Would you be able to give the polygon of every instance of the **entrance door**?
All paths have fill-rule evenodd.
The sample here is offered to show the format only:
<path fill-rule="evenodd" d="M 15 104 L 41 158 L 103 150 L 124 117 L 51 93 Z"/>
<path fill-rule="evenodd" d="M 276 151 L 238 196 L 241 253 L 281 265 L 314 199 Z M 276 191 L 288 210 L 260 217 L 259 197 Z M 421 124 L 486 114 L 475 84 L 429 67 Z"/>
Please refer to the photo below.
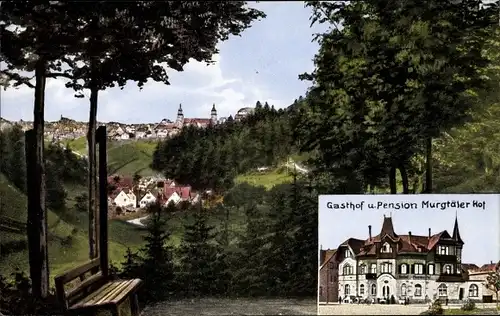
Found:
<path fill-rule="evenodd" d="M 383 296 L 384 298 L 388 298 L 390 295 L 389 286 L 385 285 L 384 287 L 383 285 Z"/>
<path fill-rule="evenodd" d="M 464 290 L 465 289 L 461 288 L 459 290 L 459 300 L 463 300 L 464 296 Z"/>

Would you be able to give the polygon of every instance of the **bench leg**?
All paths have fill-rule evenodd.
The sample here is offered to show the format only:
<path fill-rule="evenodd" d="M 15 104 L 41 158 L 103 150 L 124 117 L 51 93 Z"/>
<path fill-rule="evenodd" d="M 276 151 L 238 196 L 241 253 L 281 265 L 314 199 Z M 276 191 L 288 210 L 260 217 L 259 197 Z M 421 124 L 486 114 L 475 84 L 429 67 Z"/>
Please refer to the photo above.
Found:
<path fill-rule="evenodd" d="M 114 305 L 111 310 L 113 316 L 120 316 L 119 313 L 120 315 L 119 310 L 119 305 L 117 304 L 118 305 Z"/>
<path fill-rule="evenodd" d="M 140 310 L 137 293 L 133 293 L 130 298 L 131 314 L 133 316 L 139 316 L 140 314 Z"/>

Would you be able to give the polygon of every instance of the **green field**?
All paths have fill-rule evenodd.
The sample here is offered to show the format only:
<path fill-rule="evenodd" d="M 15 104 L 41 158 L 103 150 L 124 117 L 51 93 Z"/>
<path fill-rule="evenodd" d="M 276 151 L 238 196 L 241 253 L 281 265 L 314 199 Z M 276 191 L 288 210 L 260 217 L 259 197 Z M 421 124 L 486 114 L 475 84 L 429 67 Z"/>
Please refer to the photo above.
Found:
<path fill-rule="evenodd" d="M 156 148 L 157 142 L 148 140 L 130 140 L 128 141 L 112 141 L 108 142 L 108 165 L 110 172 L 122 175 L 127 175 L 131 176 L 136 173 L 140 174 L 142 176 L 149 176 L 155 173 L 149 166 L 152 160 L 152 156 Z M 66 142 L 73 151 L 83 155 L 87 155 L 86 137 L 80 137 Z"/>
<path fill-rule="evenodd" d="M 293 181 L 293 175 L 284 168 L 280 168 L 266 172 L 259 172 L 253 171 L 236 177 L 235 182 L 240 183 L 246 182 L 252 185 L 257 186 L 263 186 L 269 189 L 276 185 L 284 183 L 289 183 Z"/>

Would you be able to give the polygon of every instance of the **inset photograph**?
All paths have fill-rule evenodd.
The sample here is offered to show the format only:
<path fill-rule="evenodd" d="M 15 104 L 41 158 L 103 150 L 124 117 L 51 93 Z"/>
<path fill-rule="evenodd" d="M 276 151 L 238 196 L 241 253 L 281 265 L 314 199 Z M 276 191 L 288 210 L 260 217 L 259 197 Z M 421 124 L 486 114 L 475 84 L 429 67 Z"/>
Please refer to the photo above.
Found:
<path fill-rule="evenodd" d="M 417 315 L 423 313 L 434 316 L 441 311 L 445 314 L 455 314 L 467 311 L 482 314 L 498 314 L 496 305 L 500 265 L 500 215 L 500 195 L 489 194 L 467 195 L 324 195 L 319 197 L 319 256 L 318 313 L 326 315 Z"/>

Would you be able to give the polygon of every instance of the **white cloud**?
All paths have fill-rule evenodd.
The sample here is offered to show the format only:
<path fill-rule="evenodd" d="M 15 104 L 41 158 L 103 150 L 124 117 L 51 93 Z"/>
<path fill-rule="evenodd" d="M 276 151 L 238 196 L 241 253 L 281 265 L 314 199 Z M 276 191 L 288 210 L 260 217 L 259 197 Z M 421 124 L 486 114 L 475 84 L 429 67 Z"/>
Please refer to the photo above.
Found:
<path fill-rule="evenodd" d="M 212 106 L 215 102 L 219 116 L 234 115 L 237 110 L 243 107 L 255 105 L 256 101 L 266 101 L 278 107 L 282 104 L 277 100 L 272 100 L 270 94 L 258 84 L 254 78 L 249 79 L 225 76 L 221 67 L 221 55 L 215 55 L 213 64 L 209 65 L 201 62 L 192 61 L 187 64 L 183 72 L 170 71 L 170 86 L 161 83 L 151 82 L 147 83 L 141 92 L 133 82 L 128 83 L 124 89 L 114 88 L 99 92 L 99 104 L 98 119 L 103 121 L 150 122 L 159 121 L 164 118 L 174 119 L 179 103 L 183 104 L 184 113 L 186 117 L 208 117 Z M 46 120 L 57 120 L 61 115 L 75 119 L 87 121 L 88 117 L 88 99 L 89 91 L 84 91 L 87 97 L 79 99 L 74 97 L 74 90 L 65 87 L 65 79 L 48 79 L 46 87 L 46 107 L 45 116 Z M 34 91 L 25 86 L 17 89 L 10 88 L 1 95 L 1 110 L 0 115 L 8 119 L 17 120 L 32 120 L 32 114 Z"/>

